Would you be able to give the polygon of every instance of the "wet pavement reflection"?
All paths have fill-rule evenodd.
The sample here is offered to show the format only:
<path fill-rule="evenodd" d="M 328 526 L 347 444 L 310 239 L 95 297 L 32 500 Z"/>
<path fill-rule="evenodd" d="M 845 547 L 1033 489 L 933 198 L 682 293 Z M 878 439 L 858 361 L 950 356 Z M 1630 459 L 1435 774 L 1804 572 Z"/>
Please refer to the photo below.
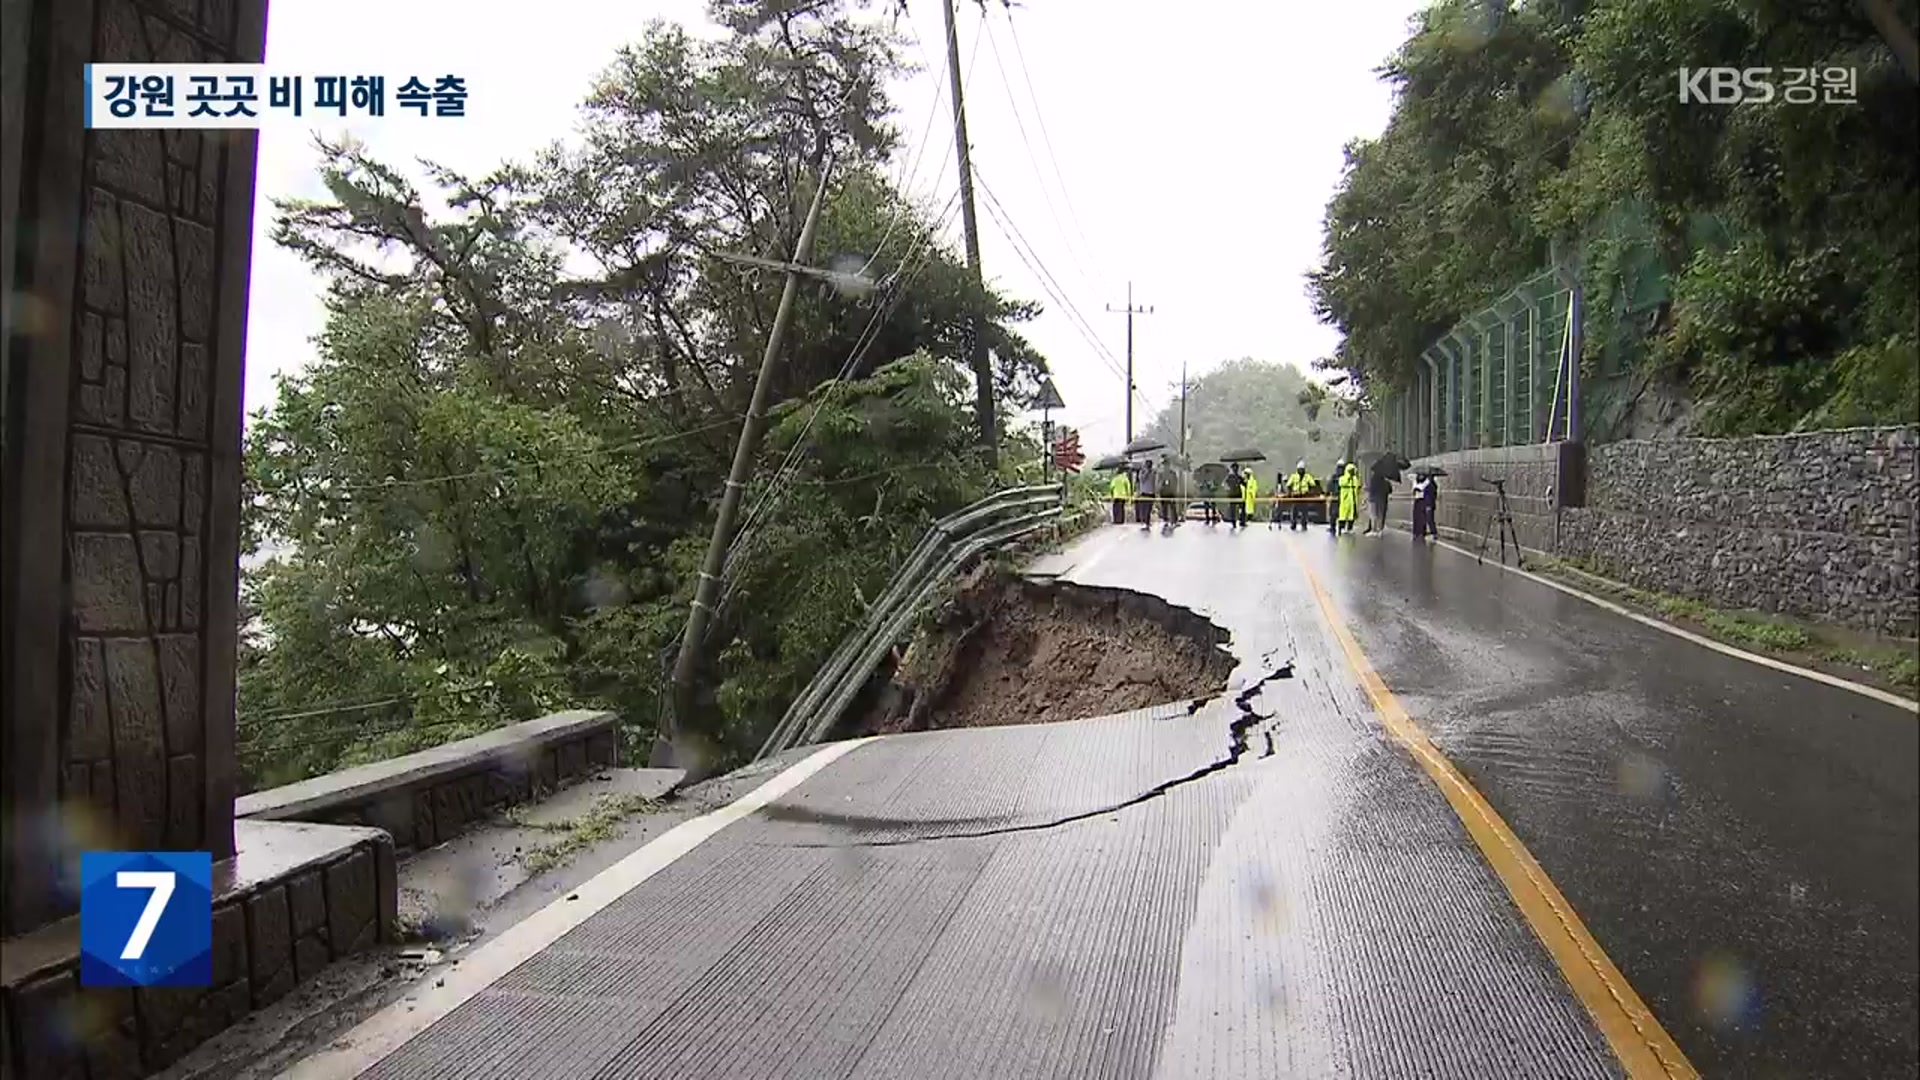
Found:
<path fill-rule="evenodd" d="M 1855 693 L 1731 657 L 1617 615 L 1531 579 L 1398 534 L 1336 541 L 1323 535 L 1293 538 L 1332 593 L 1371 662 L 1413 716 L 1512 826 L 1699 1069 L 1706 1075 L 1915 1076 L 1916 1058 L 1920 820 L 1920 721 L 1911 713 Z"/>

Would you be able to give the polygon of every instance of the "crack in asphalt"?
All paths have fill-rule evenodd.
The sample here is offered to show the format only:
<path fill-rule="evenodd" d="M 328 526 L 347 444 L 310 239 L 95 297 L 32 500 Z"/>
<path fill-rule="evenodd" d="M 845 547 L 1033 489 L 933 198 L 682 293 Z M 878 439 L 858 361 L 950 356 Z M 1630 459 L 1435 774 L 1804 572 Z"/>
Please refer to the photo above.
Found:
<path fill-rule="evenodd" d="M 1294 676 L 1291 660 L 1273 668 L 1234 695 L 1232 702 L 1240 714 L 1228 725 L 1229 747 L 1226 758 L 1162 782 L 1124 800 L 1112 804 L 1043 821 L 901 837 L 878 840 L 779 844 L 770 846 L 817 849 L 894 847 L 933 841 L 985 838 L 1053 829 L 1131 808 L 1239 765 L 1251 753 L 1250 734 L 1259 728 L 1264 738 L 1264 752 L 1251 754 L 1254 759 L 1272 756 L 1274 750 L 1270 726 L 1277 718 L 1277 714 L 1256 712 L 1252 703 L 1269 683 Z M 771 815 L 784 820 L 808 820 L 819 824 L 848 823 L 856 820 L 873 825 L 907 825 L 913 823 L 805 812 L 795 813 L 795 808 L 782 808 Z M 1225 690 L 1191 701 L 1186 716 L 1191 717 L 1226 694 Z"/>

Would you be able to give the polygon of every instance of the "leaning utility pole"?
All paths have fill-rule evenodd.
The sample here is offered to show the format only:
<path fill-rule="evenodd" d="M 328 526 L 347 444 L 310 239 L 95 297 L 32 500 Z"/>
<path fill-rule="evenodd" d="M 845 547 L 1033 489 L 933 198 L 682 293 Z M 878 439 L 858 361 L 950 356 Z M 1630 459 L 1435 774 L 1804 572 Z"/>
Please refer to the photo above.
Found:
<path fill-rule="evenodd" d="M 966 347 L 976 382 L 976 408 L 979 437 L 989 471 L 997 467 L 997 425 L 994 400 L 992 367 L 986 348 L 979 302 L 985 298 L 974 198 L 973 181 L 962 91 L 962 77 L 953 0 L 943 0 L 950 83 L 964 240 L 969 269 L 976 291 L 976 302 L 969 305 L 966 334 Z"/>
<path fill-rule="evenodd" d="M 1117 309 L 1108 304 L 1107 311 L 1111 313 L 1123 313 L 1127 316 L 1126 345 L 1126 399 L 1125 412 L 1126 442 L 1133 442 L 1133 401 L 1136 388 L 1133 376 L 1133 316 L 1137 314 L 1149 314 L 1153 312 L 1152 306 L 1136 307 L 1132 300 L 1131 281 L 1127 287 L 1127 302 L 1125 307 Z"/>
<path fill-rule="evenodd" d="M 696 708 L 695 684 L 698 672 L 700 648 L 711 617 L 742 494 L 748 482 L 763 430 L 771 379 L 791 317 L 804 264 L 810 255 L 827 185 L 827 164 L 823 161 L 819 169 L 818 184 L 796 245 L 792 264 L 786 266 L 784 288 L 767 341 L 721 500 L 708 550 L 696 584 L 696 590 L 674 667 L 672 679 L 673 706 L 666 718 L 666 731 L 657 734 L 651 764 L 657 767 L 679 767 L 691 771 L 705 763 L 686 760 L 674 750 Z"/>

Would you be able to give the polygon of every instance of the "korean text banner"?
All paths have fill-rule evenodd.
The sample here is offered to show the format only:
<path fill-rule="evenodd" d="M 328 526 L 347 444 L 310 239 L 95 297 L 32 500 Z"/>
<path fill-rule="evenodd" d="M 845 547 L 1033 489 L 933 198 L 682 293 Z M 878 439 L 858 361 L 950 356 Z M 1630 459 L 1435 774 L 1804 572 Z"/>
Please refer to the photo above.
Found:
<path fill-rule="evenodd" d="M 85 127 L 90 128 L 174 129 L 215 128 L 255 129 L 287 124 L 304 127 L 328 123 L 397 120 L 460 120 L 466 116 L 468 85 L 463 75 L 441 71 L 310 71 L 258 64 L 88 64 L 85 71 Z"/>

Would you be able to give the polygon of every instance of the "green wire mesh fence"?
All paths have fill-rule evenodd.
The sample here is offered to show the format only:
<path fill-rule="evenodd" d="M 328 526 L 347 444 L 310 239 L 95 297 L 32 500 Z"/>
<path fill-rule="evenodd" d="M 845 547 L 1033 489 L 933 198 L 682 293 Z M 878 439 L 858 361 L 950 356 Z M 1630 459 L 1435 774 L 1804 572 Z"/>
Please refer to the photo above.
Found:
<path fill-rule="evenodd" d="M 1460 322 L 1422 353 L 1414 379 L 1378 395 L 1363 425 L 1364 440 L 1417 458 L 1449 451 L 1579 439 L 1577 371 L 1569 359 L 1579 354 L 1579 297 L 1565 273 L 1551 269 L 1528 279 L 1488 307 Z"/>

